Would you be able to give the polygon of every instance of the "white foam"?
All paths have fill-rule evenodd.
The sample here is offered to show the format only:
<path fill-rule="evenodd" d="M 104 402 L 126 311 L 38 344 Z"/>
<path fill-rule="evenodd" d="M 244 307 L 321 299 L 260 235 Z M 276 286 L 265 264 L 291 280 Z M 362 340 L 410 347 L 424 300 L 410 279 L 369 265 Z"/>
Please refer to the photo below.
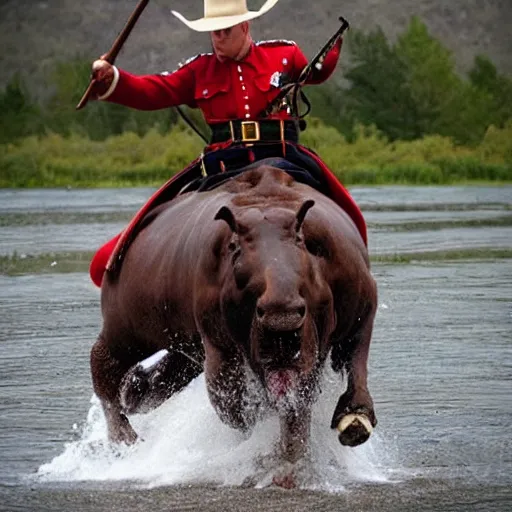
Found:
<path fill-rule="evenodd" d="M 94 396 L 81 439 L 66 444 L 63 453 L 38 469 L 37 477 L 44 481 L 121 480 L 132 480 L 145 487 L 183 484 L 252 485 L 258 487 L 270 484 L 278 463 L 274 456 L 279 434 L 278 418 L 271 417 L 259 423 L 249 437 L 221 423 L 208 399 L 202 374 L 184 390 L 151 413 L 131 417 L 130 422 L 143 440 L 132 446 L 112 446 L 107 439 L 105 419 L 98 399 Z M 314 407 L 311 434 L 311 455 L 298 469 L 300 487 L 336 492 L 342 491 L 347 483 L 357 481 L 386 482 L 391 470 L 386 468 L 383 459 L 389 456 L 375 432 L 368 442 L 357 448 L 342 447 L 338 442 L 336 432 L 329 428 L 331 417 L 339 392 L 339 377 L 331 372 L 324 377 L 324 390 Z"/>

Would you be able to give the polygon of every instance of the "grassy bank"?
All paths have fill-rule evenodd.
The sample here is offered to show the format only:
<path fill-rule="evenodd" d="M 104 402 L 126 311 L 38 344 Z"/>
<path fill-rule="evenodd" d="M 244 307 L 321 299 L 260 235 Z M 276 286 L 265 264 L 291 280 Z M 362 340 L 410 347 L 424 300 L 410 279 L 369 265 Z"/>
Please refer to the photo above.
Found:
<path fill-rule="evenodd" d="M 203 145 L 199 138 L 181 125 L 164 136 L 152 130 L 142 137 L 130 132 L 101 141 L 94 141 L 76 134 L 68 137 L 52 134 L 41 137 L 27 137 L 14 144 L 0 145 L 0 187 L 64 187 L 157 186 L 182 169 L 201 152 Z M 390 142 L 373 128 L 360 128 L 354 141 L 349 142 L 335 129 L 311 119 L 307 131 L 302 134 L 301 142 L 316 151 L 345 185 L 369 185 L 398 184 L 431 185 L 490 182 L 495 183 L 512 183 L 512 123 L 500 130 L 491 126 L 480 144 L 474 148 L 457 146 L 448 137 L 430 136 L 419 140 Z"/>

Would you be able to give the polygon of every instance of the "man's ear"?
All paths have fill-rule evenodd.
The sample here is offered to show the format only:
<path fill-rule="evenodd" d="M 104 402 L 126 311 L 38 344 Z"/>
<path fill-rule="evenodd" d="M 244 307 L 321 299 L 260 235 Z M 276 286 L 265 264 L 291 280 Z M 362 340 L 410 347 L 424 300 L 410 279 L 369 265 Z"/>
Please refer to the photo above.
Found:
<path fill-rule="evenodd" d="M 242 29 L 244 34 L 247 34 L 249 31 L 250 25 L 248 21 L 242 23 Z"/>

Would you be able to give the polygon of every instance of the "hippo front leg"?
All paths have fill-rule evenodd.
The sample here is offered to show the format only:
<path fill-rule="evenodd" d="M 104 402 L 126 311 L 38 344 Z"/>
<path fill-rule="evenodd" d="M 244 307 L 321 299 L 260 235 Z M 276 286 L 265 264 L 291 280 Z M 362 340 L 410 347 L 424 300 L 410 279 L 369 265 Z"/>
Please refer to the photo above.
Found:
<path fill-rule="evenodd" d="M 113 357 L 104 339 L 100 336 L 96 343 L 92 347 L 90 359 L 93 386 L 95 393 L 100 400 L 104 411 L 107 424 L 109 441 L 120 443 L 133 444 L 137 439 L 137 435 L 131 426 L 128 419 L 122 410 L 119 398 L 119 389 L 120 383 L 127 369 L 122 365 L 120 361 Z"/>
<path fill-rule="evenodd" d="M 235 349 L 228 351 L 218 349 L 211 343 L 205 340 L 205 379 L 210 400 L 218 415 L 223 422 L 234 428 L 244 431 L 250 430 L 256 422 L 259 408 L 259 401 L 250 396 L 248 389 L 248 378 L 245 368 L 243 356 Z"/>
<path fill-rule="evenodd" d="M 101 402 L 107 423 L 108 435 L 109 441 L 119 444 L 122 443 L 129 445 L 133 444 L 137 441 L 138 437 L 131 425 L 126 415 L 122 411 L 121 407 L 118 403 L 101 400 Z"/>
<path fill-rule="evenodd" d="M 310 437 L 311 411 L 309 407 L 301 407 L 296 410 L 290 412 L 280 418 L 281 448 L 283 458 L 288 462 L 295 463 L 303 457 L 307 451 Z"/>
<path fill-rule="evenodd" d="M 342 445 L 355 446 L 362 444 L 368 439 L 377 423 L 372 400 L 367 385 L 367 364 L 375 311 L 372 310 L 355 335 L 341 342 L 333 348 L 332 357 L 333 367 L 337 370 L 346 369 L 348 381 L 346 391 L 339 399 L 332 418 L 331 428 L 338 430 L 339 440 Z"/>

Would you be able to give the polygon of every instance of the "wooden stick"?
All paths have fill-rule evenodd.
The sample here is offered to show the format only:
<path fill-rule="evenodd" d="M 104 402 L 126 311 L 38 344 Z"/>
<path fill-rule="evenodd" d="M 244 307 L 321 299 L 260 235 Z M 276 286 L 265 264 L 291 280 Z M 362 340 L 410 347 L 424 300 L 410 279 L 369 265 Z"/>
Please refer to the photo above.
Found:
<path fill-rule="evenodd" d="M 140 0 L 138 4 L 128 20 L 126 24 L 114 42 L 111 48 L 103 59 L 113 65 L 119 53 L 143 11 L 149 2 L 149 0 Z M 96 80 L 92 78 L 89 84 L 79 103 L 76 105 L 76 110 L 82 109 L 87 103 Z"/>

